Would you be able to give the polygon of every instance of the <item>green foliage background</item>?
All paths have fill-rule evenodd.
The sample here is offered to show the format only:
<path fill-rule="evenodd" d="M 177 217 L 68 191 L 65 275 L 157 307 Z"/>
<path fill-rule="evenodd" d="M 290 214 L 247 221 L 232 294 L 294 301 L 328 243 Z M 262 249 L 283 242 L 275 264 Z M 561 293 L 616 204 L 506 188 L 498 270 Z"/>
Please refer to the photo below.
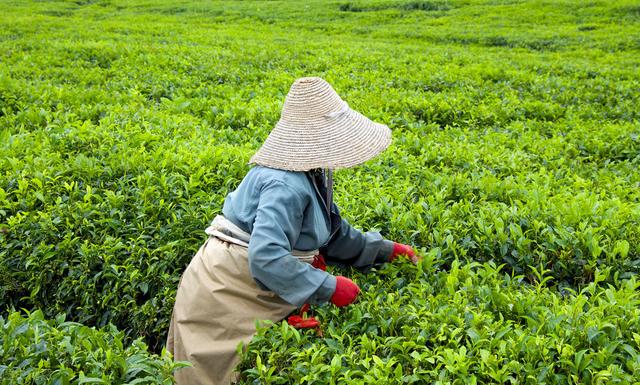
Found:
<path fill-rule="evenodd" d="M 179 275 L 204 239 L 203 229 L 220 209 L 223 200 L 248 170 L 247 162 L 278 119 L 283 99 L 295 77 L 314 75 L 325 77 L 352 107 L 393 129 L 394 143 L 384 154 L 362 166 L 337 172 L 336 199 L 347 219 L 362 229 L 378 229 L 388 238 L 417 246 L 435 262 L 424 272 L 448 275 L 456 261 L 476 261 L 472 278 L 492 274 L 501 294 L 514 306 L 543 280 L 544 296 L 535 296 L 535 305 L 557 312 L 554 301 L 567 301 L 567 306 L 592 306 L 606 313 L 596 302 L 580 303 L 585 288 L 591 288 L 594 302 L 610 289 L 638 306 L 633 288 L 640 265 L 640 7 L 635 1 L 394 1 L 222 2 L 76 1 L 0 2 L 0 306 L 7 315 L 11 308 L 41 309 L 49 319 L 62 312 L 71 320 L 92 326 L 117 325 L 129 338 L 142 337 L 158 352 L 163 344 Z M 584 367 L 574 373 L 561 364 L 535 381 L 593 381 L 638 377 L 638 318 L 632 306 L 613 314 L 631 322 L 606 336 L 619 344 L 601 368 Z M 467 381 L 487 369 L 469 370 L 463 375 L 433 361 L 434 374 L 403 373 L 397 381 Z M 415 307 L 454 296 L 465 287 L 418 278 L 413 284 L 425 291 Z M 258 352 L 299 350 L 296 343 L 280 346 L 277 328 L 271 328 L 246 356 L 247 368 L 257 368 Z M 548 320 L 527 313 L 523 314 L 539 323 L 519 322 L 522 332 L 554 338 L 555 330 L 538 331 Z M 598 351 L 587 335 L 567 338 L 576 352 L 587 356 Z M 474 357 L 472 344 L 447 336 L 432 342 L 436 348 L 465 346 L 464 357 Z M 372 351 L 364 351 L 364 358 L 376 355 L 390 372 L 396 364 L 418 368 L 410 358 L 389 365 L 388 356 Z M 389 283 L 372 275 L 358 278 L 376 294 Z M 324 319 L 349 319 L 350 313 L 320 308 Z M 477 305 L 479 314 L 505 318 L 501 309 Z M 279 367 L 276 363 L 247 374 L 247 382 Z M 507 354 L 484 348 L 498 357 L 491 367 L 504 367 Z M 396 265 L 385 268 L 389 277 L 407 273 Z M 442 298 L 427 289 L 431 284 L 447 290 Z M 399 314 L 406 298 L 387 304 Z M 533 369 L 510 375 L 521 383 Z M 446 317 L 461 317 L 462 308 L 454 307 Z M 504 341 L 508 334 L 487 336 L 488 341 Z M 334 355 L 328 353 L 318 358 L 330 363 Z M 373 297 L 364 297 L 359 306 L 368 306 Z M 485 292 L 475 301 L 491 301 Z M 390 337 L 384 330 L 373 339 Z M 601 369 L 611 374 L 596 377 Z"/>
<path fill-rule="evenodd" d="M 0 383 L 13 385 L 24 384 L 51 384 L 55 385 L 82 384 L 125 384 L 130 385 L 173 384 L 172 372 L 177 368 L 184 367 L 184 363 L 174 363 L 170 355 L 163 352 L 162 357 L 150 355 L 145 344 L 139 340 L 125 344 L 124 332 L 118 331 L 113 324 L 101 331 L 73 322 L 65 322 L 64 316 L 59 316 L 54 320 L 46 321 L 42 312 L 39 310 L 24 316 L 15 311 L 6 318 L 0 317 Z"/>

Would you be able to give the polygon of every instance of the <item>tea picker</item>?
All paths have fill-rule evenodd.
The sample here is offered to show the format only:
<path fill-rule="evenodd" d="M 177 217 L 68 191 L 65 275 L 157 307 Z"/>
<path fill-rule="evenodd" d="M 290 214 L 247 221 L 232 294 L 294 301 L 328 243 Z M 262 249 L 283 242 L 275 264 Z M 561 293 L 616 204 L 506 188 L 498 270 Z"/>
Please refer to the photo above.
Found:
<path fill-rule="evenodd" d="M 333 202 L 333 170 L 355 166 L 375 157 L 391 144 L 391 130 L 386 126 L 372 121 L 350 108 L 325 80 L 318 78 L 301 78 L 294 82 L 285 100 L 280 119 L 263 144 L 249 162 L 253 165 L 237 188 L 226 196 L 222 211 L 205 231 L 209 236 L 183 273 L 178 289 L 166 346 L 176 360 L 190 361 L 193 367 L 177 370 L 175 376 L 178 384 L 229 384 L 237 378 L 233 370 L 238 361 L 237 345 L 249 342 L 255 332 L 256 321 L 265 320 L 276 322 L 284 319 L 302 305 L 331 303 L 337 306 L 346 306 L 356 301 L 360 288 L 347 277 L 332 275 L 326 271 L 326 264 L 350 266 L 363 270 L 390 261 L 400 255 L 416 258 L 411 247 L 386 240 L 377 232 L 359 232 L 341 217 L 338 208 Z M 303 314 L 287 318 L 289 323 L 300 328 L 317 327 L 318 321 Z"/>

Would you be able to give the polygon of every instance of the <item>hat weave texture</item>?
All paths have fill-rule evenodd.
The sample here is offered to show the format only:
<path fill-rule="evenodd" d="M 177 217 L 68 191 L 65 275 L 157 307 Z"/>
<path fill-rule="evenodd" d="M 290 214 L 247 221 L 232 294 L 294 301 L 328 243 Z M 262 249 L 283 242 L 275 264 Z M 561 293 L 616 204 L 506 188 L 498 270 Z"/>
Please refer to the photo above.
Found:
<path fill-rule="evenodd" d="M 319 168 L 337 169 L 351 167 L 362 163 L 374 157 L 386 149 L 391 142 L 391 130 L 386 126 L 372 121 L 350 108 L 326 81 L 317 77 L 308 77 L 295 80 L 285 100 L 280 119 L 261 147 L 250 160 L 251 163 L 273 168 L 294 171 L 306 171 Z"/>

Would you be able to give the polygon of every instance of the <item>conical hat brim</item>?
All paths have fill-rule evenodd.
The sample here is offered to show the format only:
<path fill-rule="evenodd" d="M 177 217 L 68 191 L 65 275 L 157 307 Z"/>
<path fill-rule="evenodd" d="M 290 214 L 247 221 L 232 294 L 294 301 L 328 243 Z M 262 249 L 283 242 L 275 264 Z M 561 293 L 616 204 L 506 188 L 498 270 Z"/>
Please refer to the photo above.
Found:
<path fill-rule="evenodd" d="M 337 169 L 352 167 L 363 163 L 375 157 L 387 148 L 391 142 L 391 131 L 387 126 L 372 121 L 352 109 L 348 110 L 337 117 L 315 116 L 293 119 L 283 116 L 267 138 L 262 146 L 250 160 L 251 163 L 272 168 L 294 171 L 306 171 L 319 168 Z"/>

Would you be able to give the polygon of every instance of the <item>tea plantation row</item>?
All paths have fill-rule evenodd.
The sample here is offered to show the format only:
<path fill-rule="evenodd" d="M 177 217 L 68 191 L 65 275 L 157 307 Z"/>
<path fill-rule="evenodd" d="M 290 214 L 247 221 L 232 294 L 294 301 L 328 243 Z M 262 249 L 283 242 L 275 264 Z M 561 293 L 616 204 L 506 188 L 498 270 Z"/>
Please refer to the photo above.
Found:
<path fill-rule="evenodd" d="M 364 295 L 358 303 L 345 310 L 328 307 L 319 308 L 316 313 L 323 322 L 323 338 L 318 338 L 314 332 L 291 329 L 286 323 L 262 330 L 253 340 L 239 369 L 244 369 L 242 383 L 299 384 L 373 384 L 382 383 L 446 384 L 487 384 L 492 383 L 549 384 L 621 383 L 637 384 L 640 377 L 640 283 L 635 278 L 621 282 L 614 278 L 614 285 L 602 284 L 610 278 L 610 270 L 598 271 L 594 281 L 579 292 L 568 290 L 560 294 L 546 286 L 551 276 L 539 270 L 535 285 L 525 284 L 523 277 L 507 274 L 493 263 L 471 263 L 462 265 L 455 260 L 448 272 L 442 271 L 431 253 L 417 269 L 409 264 L 390 266 L 365 276 L 356 274 L 356 280 L 363 288 Z"/>
<path fill-rule="evenodd" d="M 281 326 L 261 331 L 244 358 L 244 381 L 284 383 L 314 378 L 322 384 L 327 369 L 335 382 L 367 382 L 373 370 L 390 375 L 390 382 L 531 382 L 548 383 L 622 381 L 638 378 L 637 275 L 640 269 L 640 74 L 640 8 L 632 1 L 605 2 L 449 1 L 268 2 L 167 3 L 106 1 L 0 2 L 0 260 L 0 314 L 5 326 L 0 345 L 9 344 L 16 326 L 24 333 L 75 333 L 55 320 L 61 312 L 71 321 L 98 328 L 112 324 L 124 334 L 123 348 L 108 354 L 123 357 L 140 353 L 125 347 L 141 336 L 155 353 L 162 350 L 179 276 L 205 237 L 203 230 L 221 207 L 223 197 L 237 185 L 248 169 L 247 161 L 277 121 L 285 94 L 296 76 L 323 75 L 354 108 L 392 128 L 395 142 L 373 162 L 336 173 L 336 199 L 347 219 L 360 228 L 380 230 L 387 238 L 419 246 L 430 262 L 416 270 L 396 264 L 358 280 L 366 289 L 362 300 L 350 309 L 318 308 L 325 325 L 325 340 Z M 2 373 L 19 373 L 37 361 L 22 361 L 38 353 L 14 343 L 0 352 Z M 171 368 L 166 360 L 148 356 L 158 379 Z M 25 309 L 51 320 L 25 318 L 12 309 Z M 105 368 L 104 382 L 134 381 L 137 377 L 112 377 Z M 102 348 L 90 344 L 78 348 L 87 354 Z M 68 383 L 81 380 L 74 368 Z M 109 326 L 104 335 L 119 335 Z"/>
<path fill-rule="evenodd" d="M 162 357 L 150 355 L 145 344 L 139 340 L 125 344 L 124 334 L 111 325 L 103 330 L 98 330 L 72 322 L 65 322 L 64 316 L 58 316 L 54 321 L 46 321 L 41 310 L 23 316 L 15 311 L 5 319 L 0 317 L 0 384 L 82 384 L 86 383 L 103 384 L 173 384 L 172 372 L 185 365 L 181 363 L 174 363 L 169 354 L 163 352 Z"/>

